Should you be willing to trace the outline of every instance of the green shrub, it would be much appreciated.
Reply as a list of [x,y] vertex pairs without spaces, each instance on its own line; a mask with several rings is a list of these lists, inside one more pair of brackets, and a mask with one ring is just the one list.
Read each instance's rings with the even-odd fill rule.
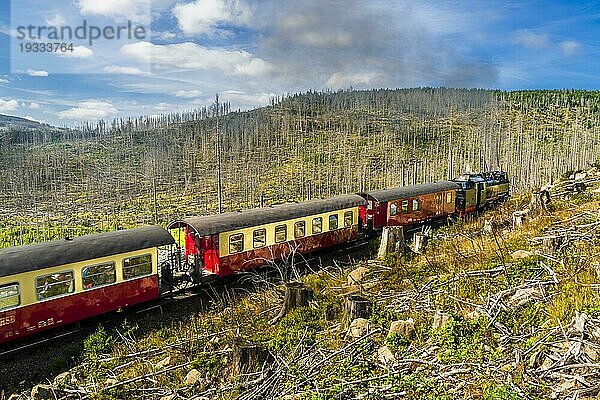
[[490,382],[485,389],[483,397],[484,400],[520,400],[521,398],[516,392],[509,388],[504,385],[500,385],[494,382]]
[[410,344],[410,340],[409,340],[403,336],[397,333],[393,333],[386,338],[386,343],[388,347],[394,350],[396,350],[401,348]]
[[223,359],[221,356],[217,356],[204,353],[198,356],[192,363],[192,367],[198,370],[203,371],[212,376],[216,374],[223,364]]
[[306,345],[310,345],[314,343],[317,335],[324,327],[324,322],[322,321],[320,312],[307,307],[302,307],[294,310],[287,315],[281,320],[273,337],[270,342],[270,346],[275,349],[280,350],[287,347],[294,347],[302,341]]
[[96,331],[88,336],[84,341],[84,358],[92,360],[97,360],[100,355],[108,353],[115,341],[112,335],[108,334],[103,326],[99,325]]
[[467,362],[472,360],[489,358],[486,356],[494,356],[490,350],[497,346],[491,334],[486,328],[488,319],[481,317],[475,320],[470,321],[458,316],[454,316],[444,327],[434,331],[432,337],[436,344],[440,346],[438,357],[440,361],[448,363],[461,362]]

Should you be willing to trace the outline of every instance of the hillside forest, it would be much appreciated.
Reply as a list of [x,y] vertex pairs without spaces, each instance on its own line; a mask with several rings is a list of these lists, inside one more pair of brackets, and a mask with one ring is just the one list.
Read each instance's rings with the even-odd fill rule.
[[217,169],[221,173],[223,210],[227,211],[452,178],[464,172],[497,169],[508,170],[514,192],[521,192],[554,181],[567,171],[578,170],[598,161],[600,154],[600,93],[585,91],[536,91],[506,92],[472,89],[421,88],[415,89],[321,92],[288,95],[273,99],[269,106],[248,111],[234,110],[225,102],[184,113],[101,122],[70,129],[35,126],[0,127],[0,247],[149,224],[165,225],[181,217],[214,213],[218,210]]

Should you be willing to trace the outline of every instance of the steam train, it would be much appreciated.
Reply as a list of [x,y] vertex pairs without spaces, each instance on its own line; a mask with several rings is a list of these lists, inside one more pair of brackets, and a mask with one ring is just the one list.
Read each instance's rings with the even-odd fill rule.
[[201,283],[205,277],[222,277],[257,267],[295,254],[308,253],[353,241],[377,232],[385,226],[400,226],[413,227],[453,217],[472,215],[506,199],[509,194],[509,182],[506,172],[495,172],[462,175],[454,180],[360,193],[236,212],[185,219],[171,223],[167,228],[152,226],[0,249],[0,344],[8,342],[133,305],[151,301],[171,292],[178,282]]

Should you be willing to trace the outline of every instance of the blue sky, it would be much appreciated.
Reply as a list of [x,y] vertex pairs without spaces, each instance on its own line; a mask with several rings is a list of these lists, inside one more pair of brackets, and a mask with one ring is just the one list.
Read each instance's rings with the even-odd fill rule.
[[[0,0],[0,113],[22,116],[57,125],[73,125],[86,121],[185,111],[210,103],[217,92],[237,109],[266,105],[273,96],[312,89],[442,86],[505,89],[600,89],[600,1],[514,1],[304,0],[56,0],[52,1]],[[18,25],[79,26],[83,20],[100,27],[120,26],[129,21],[148,30],[143,40],[116,40],[100,39],[91,45],[85,41],[62,40],[74,44],[74,51],[62,54],[24,54],[19,51]]]

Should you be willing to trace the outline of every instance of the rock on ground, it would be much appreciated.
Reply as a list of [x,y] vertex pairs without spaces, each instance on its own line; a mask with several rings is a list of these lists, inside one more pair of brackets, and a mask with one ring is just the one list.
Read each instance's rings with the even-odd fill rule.
[[366,275],[369,271],[369,269],[365,267],[359,267],[350,272],[347,278],[347,284],[350,286],[356,285],[361,283],[364,279]]
[[385,366],[390,366],[394,364],[396,360],[396,359],[392,351],[386,346],[383,346],[378,349],[377,354],[377,358],[380,364],[384,365]]
[[62,373],[58,375],[54,378],[53,382],[55,386],[67,385],[71,383],[72,378],[70,372],[67,371]]
[[401,335],[403,337],[409,339],[413,337],[415,332],[415,324],[413,318],[410,318],[406,320],[398,320],[392,322],[389,329],[388,336],[389,338],[393,334]]
[[157,363],[155,367],[155,370],[161,370],[165,368],[170,365],[171,358],[169,357],[171,356],[167,356],[167,357]]
[[196,369],[193,369],[189,371],[184,380],[185,385],[193,386],[194,385],[199,382],[202,377],[200,372]]
[[55,392],[52,386],[48,385],[41,384],[34,387],[31,392],[31,400],[43,400],[54,399],[59,396],[55,396]]
[[348,330],[348,334],[353,338],[358,338],[363,336],[367,334],[370,330],[370,324],[368,320],[363,318],[357,318],[352,321]]
[[118,380],[113,378],[107,378],[105,382],[105,386],[110,386],[114,385],[118,383]]
[[514,295],[509,298],[508,303],[512,308],[518,308],[530,302],[542,299],[544,295],[541,289],[537,288],[524,288],[516,290]]
[[533,254],[533,253],[529,251],[523,250],[516,250],[511,254],[511,258],[514,260],[519,260],[528,258],[534,255]]

